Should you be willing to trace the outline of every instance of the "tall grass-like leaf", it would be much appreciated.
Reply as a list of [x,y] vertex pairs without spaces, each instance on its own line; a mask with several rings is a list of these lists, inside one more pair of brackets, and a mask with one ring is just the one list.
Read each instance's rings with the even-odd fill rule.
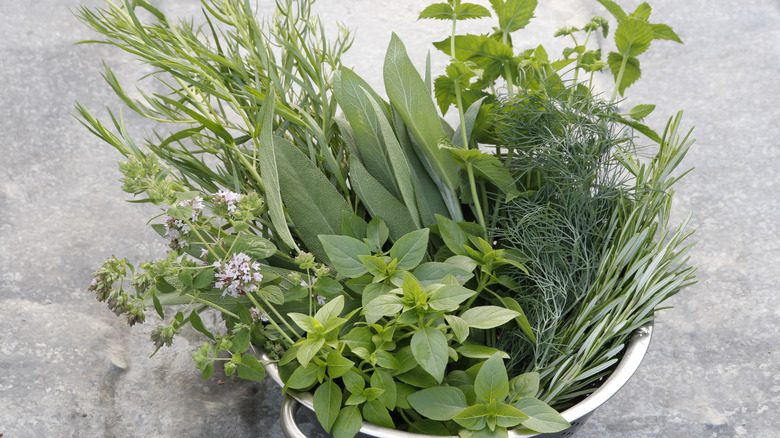
[[263,125],[256,141],[256,145],[259,165],[265,189],[264,195],[268,206],[271,220],[274,226],[274,231],[288,248],[299,250],[293,239],[286,221],[279,183],[278,169],[276,157],[272,130],[275,102],[275,91],[271,89],[263,108]]
[[365,168],[356,157],[350,157],[351,181],[355,192],[365,205],[372,217],[379,217],[383,219],[390,231],[390,237],[394,241],[417,228],[406,206],[383,187]]
[[315,165],[305,155],[286,139],[274,136],[273,144],[277,160],[279,180],[282,199],[301,239],[309,250],[321,260],[328,261],[327,256],[318,237],[320,235],[331,235],[340,234],[343,215],[351,212],[350,207],[338,191]]
[[398,112],[393,109],[392,114],[393,125],[398,140],[408,161],[414,182],[416,200],[419,213],[424,226],[436,224],[436,215],[449,216],[447,206],[440,188],[433,180],[425,165],[427,161],[422,153],[410,137],[406,126]]
[[371,175],[395,196],[400,196],[399,181],[394,175],[386,145],[387,140],[383,136],[380,126],[380,120],[386,117],[387,110],[377,112],[371,100],[380,98],[369,87],[367,83],[351,70],[343,67],[336,76],[333,83],[336,99],[341,107],[350,126],[357,151],[362,162]]
[[[437,176],[443,182],[445,190],[454,195],[459,182],[458,175],[458,169],[449,153],[438,148],[439,139],[445,136],[435,105],[428,89],[407,55],[405,47],[397,35],[393,34],[386,54],[384,68],[384,80],[387,94],[392,105],[396,109],[416,140]],[[462,214],[453,196],[451,200],[447,205],[454,220],[462,220]]]

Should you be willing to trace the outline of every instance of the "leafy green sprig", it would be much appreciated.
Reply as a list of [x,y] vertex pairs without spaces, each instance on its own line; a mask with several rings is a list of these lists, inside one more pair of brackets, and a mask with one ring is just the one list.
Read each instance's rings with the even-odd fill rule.
[[[474,268],[481,266],[482,274],[498,282],[492,274],[499,266],[510,262],[475,235],[475,242],[481,242],[479,251],[472,249],[470,255],[453,256],[442,262],[426,261],[430,233],[428,229],[416,230],[398,239],[388,250],[383,250],[390,231],[377,219],[362,225],[352,217],[351,235],[319,236],[338,275],[350,279],[346,284],[362,297],[362,308],[347,309],[343,295],[331,300],[312,316],[294,313],[289,316],[306,335],[289,349],[281,359],[282,370],[293,368],[284,379],[287,388],[314,391],[314,409],[322,426],[337,437],[355,435],[363,420],[394,429],[399,416],[407,420],[414,431],[456,431],[461,428],[478,432],[485,428],[485,423],[462,421],[435,424],[429,420],[453,420],[430,416],[412,404],[415,394],[437,388],[450,388],[441,384],[459,374],[453,370],[499,353],[494,348],[469,340],[475,331],[489,330],[523,317],[521,313],[501,305],[476,305],[474,299],[491,281],[480,280],[481,285],[474,289],[463,286],[471,279]],[[439,228],[442,238],[463,254],[470,248],[466,231],[451,232],[440,230],[460,226],[448,219],[439,216]],[[532,414],[517,414],[523,422],[537,414],[528,406],[523,407]],[[481,382],[490,373],[491,366],[476,378]],[[562,419],[558,419],[557,431],[568,425]],[[496,434],[496,424],[490,423],[488,430]],[[545,431],[556,427],[551,425],[538,425]],[[485,414],[487,419],[495,417],[491,411]]]

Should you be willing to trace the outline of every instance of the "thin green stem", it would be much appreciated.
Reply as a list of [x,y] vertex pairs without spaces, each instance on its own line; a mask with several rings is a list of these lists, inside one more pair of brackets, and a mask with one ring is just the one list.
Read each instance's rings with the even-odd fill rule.
[[186,296],[190,298],[195,301],[199,302],[206,305],[218,310],[221,312],[238,320],[239,316],[234,313],[229,311],[222,307],[216,304],[201,298],[195,295],[190,294],[186,294]]
[[617,96],[623,77],[627,64],[629,56],[626,54],[624,54],[619,72],[615,83],[615,87],[611,98],[610,103],[614,102]]
[[[509,94],[514,94],[514,77],[510,68],[509,64],[504,64],[504,72],[506,77],[507,83],[507,87]],[[502,34],[502,43],[506,45],[508,42],[508,33],[504,32]]]
[[454,85],[459,115],[463,149],[469,149],[469,143],[466,130],[465,121],[465,117],[464,113],[462,100],[461,96],[460,83],[456,80]]
[[[288,336],[284,330],[282,330],[273,318],[267,318],[272,326],[288,341],[290,346],[296,343]],[[263,313],[268,314],[265,310],[250,293],[246,295],[250,300],[259,311]],[[274,310],[275,314],[289,327],[285,320],[279,316],[275,309]],[[293,331],[294,334],[298,332]]]
[[472,163],[466,162],[466,170],[468,175],[471,192],[477,216],[479,223],[483,229],[484,237],[487,238],[486,224],[479,197],[476,186],[476,182],[474,176],[473,168]]

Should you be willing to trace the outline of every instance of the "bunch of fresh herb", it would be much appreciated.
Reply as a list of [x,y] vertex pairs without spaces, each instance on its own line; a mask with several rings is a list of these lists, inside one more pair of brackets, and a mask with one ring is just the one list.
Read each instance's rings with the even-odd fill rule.
[[[494,35],[456,35],[456,21],[491,16],[486,7],[453,1],[428,6],[420,18],[453,19],[452,36],[436,46],[453,58],[444,75],[428,82],[415,70],[400,38],[393,34],[384,63],[385,99],[339,59],[352,42],[346,30],[332,42],[311,11],[313,0],[277,0],[274,19],[262,26],[246,1],[202,0],[205,22],[199,28],[190,22],[173,23],[146,0],[107,1],[106,9],[80,9],[79,17],[111,43],[153,67],[152,93],[139,88],[141,99],[132,99],[107,66],[104,77],[127,107],[163,127],[139,146],[120,118],[109,112],[113,130],[78,104],[81,123],[128,158],[120,166],[125,191],[163,208],[155,227],[170,249],[163,259],[134,266],[129,261],[111,258],[97,273],[89,289],[131,324],[144,321],[151,307],[165,323],[151,333],[156,349],[169,344],[186,323],[210,339],[192,355],[205,380],[214,372],[216,361],[225,361],[225,372],[256,381],[265,374],[254,347],[276,359],[287,388],[312,391],[319,422],[337,437],[355,436],[363,421],[422,433],[504,437],[510,427],[553,433],[569,426],[549,405],[562,406],[591,391],[595,380],[607,373],[629,332],[648,320],[658,304],[690,281],[690,270],[683,268],[682,231],[664,246],[654,236],[665,228],[674,170],[690,144],[675,141],[679,120],[663,138],[636,120],[631,121],[577,80],[581,72],[595,73],[608,64],[586,47],[591,31],[607,32],[606,19],[595,18],[583,28],[585,43],[578,44],[576,28],[560,31],[575,42],[560,61],[550,62],[542,45],[515,55],[510,35],[529,24],[536,1],[491,0],[499,25]],[[627,15],[609,0],[600,1],[618,18],[616,88],[620,93],[638,77],[638,56],[649,46],[644,29],[652,29],[652,38],[677,38],[668,26],[648,24],[649,6]],[[659,140],[661,149],[649,167],[639,164],[627,126]],[[459,111],[459,126],[452,130],[440,117],[436,102],[443,114],[453,103]],[[205,326],[201,313],[218,312],[226,322],[224,330]],[[640,120],[652,108],[637,107],[627,115]],[[482,142],[495,147],[494,154],[479,148]],[[573,82],[562,71],[572,64]]]

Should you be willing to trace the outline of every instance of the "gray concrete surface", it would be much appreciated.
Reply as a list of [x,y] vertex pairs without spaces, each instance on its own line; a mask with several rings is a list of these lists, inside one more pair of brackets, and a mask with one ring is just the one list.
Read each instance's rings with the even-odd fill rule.
[[[119,106],[98,74],[104,58],[126,83],[146,71],[108,46],[73,44],[94,36],[68,12],[82,0],[2,0],[0,8],[0,433],[4,437],[282,437],[278,421],[279,391],[270,383],[252,383],[221,377],[202,382],[188,354],[202,342],[196,334],[186,333],[150,360],[149,326],[129,328],[86,292],[93,270],[112,253],[138,261],[157,256],[163,247],[145,223],[155,210],[128,203],[118,184],[117,153],[98,142],[70,116],[75,99],[102,115],[104,105]],[[778,349],[780,305],[780,235],[778,231],[780,192],[780,113],[778,109],[780,58],[780,2],[773,0],[729,2],[722,0],[653,0],[654,20],[671,24],[687,44],[658,43],[642,58],[643,79],[630,90],[631,103],[657,103],[654,124],[685,108],[687,125],[695,125],[697,142],[686,163],[697,169],[678,186],[674,217],[678,220],[691,210],[698,242],[691,259],[698,267],[699,282],[671,300],[674,308],[660,313],[650,353],[630,383],[589,421],[578,437],[775,437],[780,424],[780,362]],[[358,30],[358,41],[346,60],[376,85],[381,85],[380,65],[391,29],[404,35],[412,57],[422,65],[429,42],[444,38],[447,26],[415,21],[422,1],[321,0],[319,7],[327,24],[337,19]],[[606,13],[592,0],[559,0],[540,7],[539,18],[527,29],[528,40],[550,41],[553,30],[563,24],[579,25],[590,13]],[[189,16],[199,13],[195,0],[156,0],[155,4],[170,14]],[[140,136],[150,125],[125,112],[131,131]],[[623,0],[632,9],[639,2]]]

